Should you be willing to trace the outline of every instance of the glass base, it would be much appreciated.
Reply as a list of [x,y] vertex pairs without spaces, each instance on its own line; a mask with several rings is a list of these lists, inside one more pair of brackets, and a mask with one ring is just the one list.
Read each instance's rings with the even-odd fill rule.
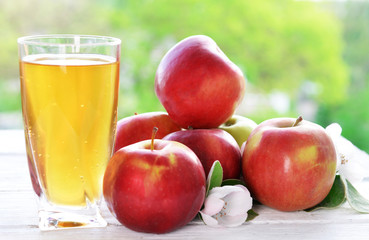
[[102,217],[98,209],[92,209],[88,210],[78,210],[74,211],[69,210],[57,211],[39,210],[39,226],[40,230],[45,231],[62,229],[75,228],[83,228],[102,227],[106,227],[107,223]]

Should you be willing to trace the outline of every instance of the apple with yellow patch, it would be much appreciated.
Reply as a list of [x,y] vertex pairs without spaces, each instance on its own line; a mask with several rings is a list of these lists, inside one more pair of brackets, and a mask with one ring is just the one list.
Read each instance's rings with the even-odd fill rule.
[[293,211],[306,209],[314,206],[321,202],[328,194],[334,182],[336,171],[336,155],[335,148],[332,141],[323,128],[317,124],[304,120],[300,116],[297,120],[292,118],[278,118],[267,120],[258,125],[250,134],[242,155],[242,166],[243,176],[247,187],[254,198],[264,205],[283,211]]
[[181,143],[156,139],[154,143],[154,134],[151,141],[146,140],[122,148],[115,153],[109,162],[105,174],[103,184],[103,192],[108,208],[117,219],[119,221],[128,228],[137,231],[155,233],[166,233],[185,225],[193,219],[199,211],[204,201],[206,188],[206,180],[204,171],[200,161],[193,151]]

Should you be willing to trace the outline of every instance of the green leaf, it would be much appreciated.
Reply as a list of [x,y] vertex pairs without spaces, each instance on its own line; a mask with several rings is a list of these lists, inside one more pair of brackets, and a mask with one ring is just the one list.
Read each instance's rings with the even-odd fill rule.
[[212,188],[216,187],[220,187],[222,183],[223,177],[223,170],[221,165],[219,161],[217,159],[213,164],[209,172],[207,180],[207,186],[206,195],[207,197],[209,192]]
[[347,179],[343,178],[343,181],[345,185],[346,190],[346,194],[347,200],[351,207],[357,211],[361,213],[369,213],[369,200],[363,197],[354,187]]
[[346,199],[345,194],[345,188],[343,180],[339,175],[336,175],[333,185],[330,191],[326,197],[322,202],[311,208],[305,210],[305,211],[310,212],[319,209],[326,208],[324,209],[329,209],[338,207],[345,202]]
[[251,209],[247,212],[248,214],[246,221],[247,222],[252,220],[258,216],[260,215],[257,213],[252,209]]
[[245,182],[244,184],[240,179],[227,179],[223,181],[221,185],[221,186],[232,185],[241,185],[245,186]]
[[203,222],[204,222],[202,217],[200,213],[201,212],[198,212],[195,218],[196,219],[198,219],[202,221]]

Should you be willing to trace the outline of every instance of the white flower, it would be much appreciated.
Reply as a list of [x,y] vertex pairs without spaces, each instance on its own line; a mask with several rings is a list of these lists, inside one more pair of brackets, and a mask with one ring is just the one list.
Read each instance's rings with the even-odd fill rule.
[[245,186],[239,185],[230,186],[216,187],[210,190],[208,196],[205,200],[204,204],[204,208],[200,212],[202,218],[205,223],[210,226],[219,226],[234,227],[238,226],[242,224],[246,221],[248,215],[247,212],[251,209],[252,205],[252,199],[249,192]]
[[341,126],[337,123],[333,123],[326,127],[326,132],[331,138],[335,146],[337,155],[337,170],[341,176],[345,177],[349,182],[353,184],[361,182],[365,177],[369,177],[369,155],[365,152],[361,150],[354,145],[348,140],[341,135],[342,130]]

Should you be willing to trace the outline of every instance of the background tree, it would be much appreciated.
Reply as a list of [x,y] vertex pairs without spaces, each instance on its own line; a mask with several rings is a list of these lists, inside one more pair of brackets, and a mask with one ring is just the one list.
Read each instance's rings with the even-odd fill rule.
[[[369,118],[366,106],[369,100],[368,73],[369,66],[367,45],[369,34],[367,26],[369,15],[368,3],[364,1],[331,4],[308,1],[283,0],[279,1],[209,0],[154,0],[124,0],[60,0],[56,1],[42,0],[15,0],[11,1],[0,1],[0,33],[2,37],[2,50],[0,56],[0,112],[9,111],[20,112],[19,78],[16,39],[22,35],[53,33],[73,33],[117,36],[122,39],[121,93],[119,103],[119,118],[138,112],[163,110],[153,91],[155,72],[160,60],[173,45],[184,38],[196,34],[204,34],[212,37],[231,60],[241,67],[248,80],[247,94],[252,98],[254,93],[264,96],[277,90],[288,95],[292,104],[288,112],[280,113],[267,106],[255,105],[256,111],[244,111],[245,115],[259,122],[267,118],[281,116],[296,116],[299,112],[297,103],[302,95],[319,106],[319,111],[316,119],[312,119],[325,126],[332,122],[339,122],[343,127],[345,136],[364,149],[369,150],[369,125]],[[307,86],[315,86],[307,97],[302,90]]]
[[[17,43],[17,38],[26,35],[57,33],[72,33],[95,34],[106,35],[110,33],[109,24],[103,16],[99,14],[96,2],[93,4],[87,0],[66,0],[60,1],[38,0],[16,0],[12,1],[0,1],[0,33],[1,37],[0,66],[0,112],[20,112],[21,105],[20,100]],[[23,121],[16,121],[21,123]]]
[[[220,47],[245,73],[249,82],[261,92],[266,93],[276,89],[287,93],[294,102],[297,98],[301,84],[307,80],[316,83],[318,91],[315,96],[315,100],[320,103],[330,104],[343,101],[345,97],[348,80],[347,68],[342,59],[343,43],[340,36],[341,30],[340,25],[334,15],[321,8],[312,2],[291,1],[287,0],[279,1],[240,1],[232,0],[228,1],[192,0],[172,1],[168,0],[146,1],[126,1],[110,0],[109,8],[113,29],[123,38],[123,51],[122,92],[123,90],[122,106],[133,99],[136,104],[128,104],[133,109],[125,109],[129,112],[153,110],[161,108],[153,91],[154,78],[156,68],[165,52],[177,42],[190,35],[201,34],[209,35],[218,43]],[[260,116],[259,112],[254,116]]]
[[368,24],[369,20],[369,1],[349,1],[343,3],[332,5],[328,5],[329,9],[332,9],[340,19],[343,24],[343,38],[345,45],[343,53],[343,57],[348,66],[350,79],[348,88],[347,101],[331,104],[324,103],[320,105],[319,113],[316,121],[322,125],[326,125],[332,122],[337,122],[342,126],[343,130],[342,134],[360,148],[369,152],[369,78],[369,50],[368,46],[369,32]]

